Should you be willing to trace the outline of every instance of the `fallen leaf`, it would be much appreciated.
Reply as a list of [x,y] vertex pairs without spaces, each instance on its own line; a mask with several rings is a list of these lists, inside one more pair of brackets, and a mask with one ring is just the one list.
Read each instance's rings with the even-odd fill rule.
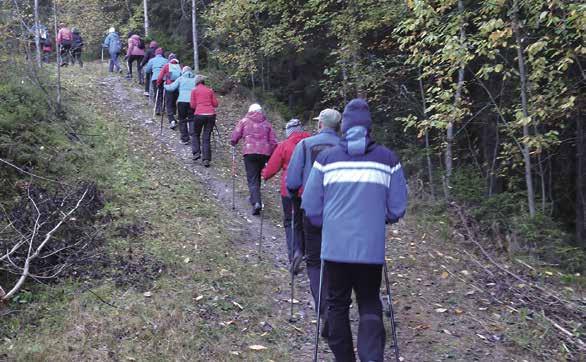
[[146,292],[142,294],[146,297],[151,297],[152,295],[153,294],[149,291]]
[[439,313],[443,313],[447,311],[447,309],[445,308],[439,308],[435,309],[435,312]]
[[486,339],[488,338],[482,335],[477,333],[476,335],[480,338],[484,340],[488,340]]
[[184,263],[188,263],[192,260],[188,257],[187,257],[184,259]]
[[236,356],[240,355],[240,352],[236,351],[230,351],[229,353],[233,355],[237,355]]
[[452,334],[449,330],[445,329],[441,331],[444,333],[449,335],[453,335]]
[[449,273],[445,271],[441,273],[441,278],[443,279],[447,279],[449,277]]
[[232,304],[239,308],[240,310],[244,310],[243,306],[238,303],[234,301],[232,301]]
[[195,301],[199,301],[204,298],[201,294],[200,296],[196,297],[195,300]]
[[256,351],[266,350],[267,348],[267,347],[260,345],[252,345],[248,347],[250,348],[249,349]]
[[464,311],[458,308],[457,307],[454,311],[454,312],[456,315],[460,315],[464,313]]

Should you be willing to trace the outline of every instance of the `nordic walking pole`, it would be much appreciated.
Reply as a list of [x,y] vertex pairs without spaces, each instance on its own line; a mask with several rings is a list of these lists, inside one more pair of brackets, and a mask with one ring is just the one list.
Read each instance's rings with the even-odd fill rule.
[[[159,93],[159,89],[157,88],[155,95],[155,101],[153,109],[153,119],[157,118],[156,117],[156,109],[158,101]],[[162,124],[161,126],[161,134],[162,132]]]
[[235,146],[232,146],[232,210],[235,210],[235,187],[236,169],[236,150]]
[[163,94],[161,110],[161,115],[160,128],[160,132],[162,135],[163,126],[164,112],[165,114],[166,107],[165,90],[163,86]]
[[322,296],[323,278],[325,264],[325,260],[320,260],[321,263],[320,270],[319,287],[317,305],[317,316],[316,331],[315,338],[314,357],[312,361],[317,362],[318,351],[319,341],[319,337],[321,317],[321,300]]
[[[260,221],[260,228],[259,245],[258,256],[259,262],[261,259],[262,244],[263,234],[264,212],[264,205],[265,204],[261,203],[261,207],[260,216],[261,216]],[[263,182],[262,184],[261,182],[261,192],[262,190],[262,185],[267,182]]]
[[389,280],[388,274],[388,270],[386,260],[385,261],[383,266],[384,268],[384,272],[385,282],[386,286],[387,298],[386,297],[388,308],[387,315],[391,321],[392,334],[394,347],[395,357],[396,362],[400,362],[400,356],[398,342],[397,338],[396,325],[394,316],[394,312],[392,304],[392,299]]
[[[295,280],[295,270],[291,270],[291,297],[290,318],[290,322],[294,321],[293,317],[294,303],[294,292],[295,286],[294,282]],[[292,213],[291,228],[291,244],[293,248],[295,244],[295,212],[293,198],[291,198],[292,201],[291,206],[292,204],[292,208],[291,215]]]

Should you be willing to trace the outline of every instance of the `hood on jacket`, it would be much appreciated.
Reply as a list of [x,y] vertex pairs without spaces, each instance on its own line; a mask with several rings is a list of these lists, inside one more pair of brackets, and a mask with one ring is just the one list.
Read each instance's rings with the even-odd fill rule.
[[366,128],[366,129],[370,129],[372,124],[371,114],[370,113],[368,104],[365,100],[360,98],[357,98],[350,101],[346,106],[343,113],[342,120],[342,132],[344,133],[351,128],[358,126],[362,126]]
[[195,78],[195,77],[192,71],[190,70],[186,70],[182,72],[182,77],[187,78]]
[[370,140],[369,131],[366,127],[362,126],[356,126],[347,130],[342,139],[340,145],[348,155],[355,156],[363,155],[372,150],[372,148],[376,146],[374,142]]
[[246,114],[246,117],[255,123],[261,123],[266,121],[266,117],[265,116],[262,112],[258,111],[253,111],[255,112],[250,112]]

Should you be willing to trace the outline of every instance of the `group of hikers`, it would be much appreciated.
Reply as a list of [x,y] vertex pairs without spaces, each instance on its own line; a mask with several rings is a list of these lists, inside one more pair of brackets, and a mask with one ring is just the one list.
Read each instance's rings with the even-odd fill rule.
[[[406,182],[399,159],[393,151],[374,142],[371,137],[372,119],[367,100],[356,98],[347,103],[342,114],[334,109],[323,109],[315,119],[318,131],[313,135],[305,131],[303,122],[293,118],[285,125],[285,139],[280,142],[261,105],[256,103],[250,105],[245,116],[236,123],[230,138],[234,158],[236,147],[240,146],[246,173],[252,215],[260,215],[263,210],[261,183],[281,172],[280,190],[288,258],[292,276],[300,273],[304,260],[318,317],[322,315],[325,321],[320,335],[326,339],[337,361],[354,361],[355,357],[349,317],[352,290],[356,295],[360,318],[357,343],[358,354],[361,361],[383,361],[385,339],[380,288],[385,256],[386,224],[396,223],[406,212],[408,194]],[[132,64],[137,62],[137,80],[145,86],[144,94],[154,103],[154,114],[161,115],[165,110],[170,129],[175,129],[178,123],[182,144],[190,144],[194,162],[201,158],[204,167],[210,167],[212,152],[210,143],[219,104],[213,90],[206,85],[204,76],[197,74],[188,66],[182,66],[173,52],[167,53],[153,40],[145,50],[141,37],[132,33],[128,38],[128,78],[133,78]],[[112,27],[103,45],[110,53],[110,72],[121,71],[117,59],[121,48],[118,35]]]
[[[77,62],[83,68],[82,53],[84,42],[79,29],[75,27],[70,28],[64,23],[60,23],[55,40],[57,59],[58,63],[62,66],[73,65]],[[38,35],[41,56],[41,60],[46,63],[50,62],[51,55],[53,52],[53,42],[51,38],[50,33],[45,25],[40,24],[32,27],[29,42],[32,49],[36,44],[36,38]]]

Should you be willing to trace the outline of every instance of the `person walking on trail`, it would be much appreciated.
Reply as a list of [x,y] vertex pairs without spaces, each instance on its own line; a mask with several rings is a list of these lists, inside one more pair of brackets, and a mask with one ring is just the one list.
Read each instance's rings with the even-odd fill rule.
[[[304,131],[301,121],[297,119],[292,119],[286,125],[286,139],[278,144],[276,148],[262,172],[262,176],[264,180],[270,179],[282,169],[280,191],[284,218],[283,223],[285,229],[288,254],[288,259],[293,273],[297,274],[304,252],[303,232],[300,207],[301,200],[298,194],[289,195],[286,186],[287,171],[289,163],[296,145],[302,140],[310,136],[310,134]],[[296,216],[294,221],[294,225],[292,225],[292,211]]]
[[[170,53],[168,57],[168,63],[163,66],[157,77],[157,83],[158,87],[162,88],[164,84],[170,84],[181,76],[181,67],[179,62],[174,53]],[[176,91],[164,92],[165,96],[166,111],[170,128],[174,130],[176,127],[176,121],[175,117],[176,109],[176,104],[178,96],[178,90],[174,90]]]
[[40,37],[40,43],[42,51],[42,58],[43,62],[48,63],[50,62],[50,58],[52,51],[53,53],[52,40],[49,31],[46,30],[41,32]]
[[116,72],[122,72],[118,59],[121,49],[120,38],[114,27],[108,29],[108,34],[105,39],[103,43],[103,48],[107,48],[110,56],[109,65],[109,73]]
[[65,60],[64,56],[68,55],[71,49],[73,36],[71,30],[67,27],[65,23],[59,23],[59,30],[57,34],[56,41],[56,45],[57,43],[60,65],[63,66],[68,65],[68,61]]
[[267,119],[260,105],[255,103],[250,106],[245,117],[238,122],[231,135],[231,142],[232,146],[236,146],[242,138],[243,142],[242,150],[246,172],[248,186],[250,194],[249,200],[252,206],[252,215],[259,215],[262,208],[261,192],[260,188],[261,184],[261,171],[264,167],[273,151],[277,145],[277,139],[271,124]]
[[126,59],[127,57],[128,73],[126,77],[128,79],[132,79],[133,69],[133,63],[137,62],[136,63],[137,71],[137,76],[140,84],[143,84],[142,68],[141,64],[145,54],[144,46],[144,42],[138,34],[134,34],[129,37],[127,42],[128,44]]
[[[197,86],[191,91],[190,100],[190,104],[194,112],[193,122],[190,124],[189,131],[192,142],[192,152],[194,162],[202,156],[204,167],[209,167],[212,158],[211,149],[211,140],[212,134],[216,121],[216,109],[219,105],[216,97],[214,91],[205,85],[205,77],[198,75],[195,82]],[[200,148],[200,139],[203,130],[203,135],[202,139],[203,143]]]
[[195,88],[196,82],[196,78],[193,73],[191,68],[185,65],[182,69],[181,76],[172,82],[174,83],[164,85],[165,91],[170,92],[178,91],[179,92],[177,104],[179,127],[181,138],[181,142],[184,144],[188,144],[190,139],[187,128],[193,121],[193,117],[194,111],[190,104],[191,91]]
[[[158,47],[158,43],[154,40],[150,42],[149,47],[145,52],[145,53],[140,64],[140,69],[145,69],[146,65],[151,59],[155,57],[155,52]],[[144,95],[152,98],[151,85],[151,78],[152,72],[148,72],[144,71],[144,84],[145,86]]]
[[78,28],[74,27],[72,29],[72,43],[71,47],[72,61],[72,65],[75,65],[76,61],[79,63],[80,67],[83,67],[82,54],[84,43],[83,39]]
[[157,81],[159,74],[162,68],[167,64],[168,60],[164,56],[164,50],[161,48],[157,48],[155,51],[155,57],[149,60],[145,67],[145,73],[151,73],[151,89],[155,98],[156,103],[155,108],[156,115],[160,115],[162,107],[163,101],[163,85],[158,86]]
[[[341,118],[341,114],[337,111],[333,109],[324,109],[315,119],[318,123],[318,133],[299,142],[296,147],[289,163],[286,181],[286,186],[290,194],[297,195],[306,183],[317,155],[322,151],[337,145],[341,141],[337,133],[340,125]],[[310,289],[315,302],[316,309],[318,304],[318,293],[320,277],[321,259],[322,227],[312,225],[304,213],[302,219],[305,244],[305,252],[307,272],[310,282]],[[326,305],[322,297],[321,310],[322,315],[325,315]],[[323,284],[327,287],[327,279],[323,279]],[[327,323],[324,323],[324,331],[327,330]]]
[[317,226],[323,225],[323,241],[321,258],[324,262],[324,272],[328,279],[328,288],[324,291],[328,306],[327,320],[329,325],[327,341],[337,361],[355,361],[353,344],[349,318],[352,290],[355,292],[360,317],[357,341],[358,354],[361,361],[383,361],[385,337],[380,296],[380,287],[385,256],[385,223],[394,223],[404,216],[407,204],[407,187],[399,159],[394,152],[370,139],[371,117],[367,102],[362,99],[354,99],[347,104],[343,113],[342,126],[343,137],[339,145],[323,151],[317,157],[303,192],[302,207],[311,223]]

